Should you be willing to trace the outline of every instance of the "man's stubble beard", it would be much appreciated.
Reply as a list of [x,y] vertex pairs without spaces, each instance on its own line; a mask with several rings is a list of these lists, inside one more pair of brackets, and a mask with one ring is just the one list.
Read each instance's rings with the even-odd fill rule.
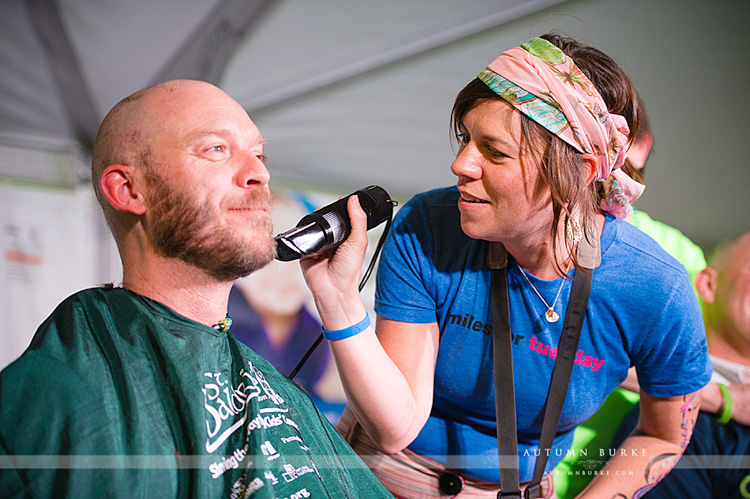
[[276,243],[272,236],[272,221],[270,215],[270,196],[266,190],[249,191],[241,202],[244,207],[265,208],[267,217],[250,219],[247,223],[253,226],[258,236],[249,241],[239,236],[232,227],[221,224],[220,216],[215,207],[205,203],[201,205],[188,195],[173,188],[168,181],[153,173],[147,173],[147,178],[151,195],[150,220],[153,243],[160,254],[166,257],[179,259],[204,271],[221,282],[231,281],[246,276],[268,264],[276,255]]

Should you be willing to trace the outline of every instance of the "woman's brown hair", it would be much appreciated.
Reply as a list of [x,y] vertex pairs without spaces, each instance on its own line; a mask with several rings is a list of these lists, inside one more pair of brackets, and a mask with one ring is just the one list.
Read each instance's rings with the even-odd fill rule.
[[[521,114],[521,150],[527,146],[538,169],[541,181],[550,187],[552,200],[553,222],[550,231],[552,246],[553,263],[560,274],[565,275],[562,263],[557,260],[557,234],[561,219],[566,231],[571,224],[572,213],[577,213],[581,227],[595,227],[594,217],[599,211],[600,196],[608,195],[611,179],[585,185],[586,174],[580,153],[568,144],[531,119]],[[610,113],[618,114],[624,117],[631,131],[630,137],[638,136],[642,112],[639,97],[631,81],[615,61],[599,50],[556,34],[545,34],[540,37],[554,44],[573,60],[578,67],[593,83],[602,97]],[[502,99],[479,79],[475,79],[460,91],[455,101],[451,115],[452,129],[457,139],[460,135],[465,115],[482,99]],[[574,265],[579,266],[572,244],[567,240],[567,248]],[[598,237],[584,230],[584,237]],[[534,151],[542,151],[540,155]]]

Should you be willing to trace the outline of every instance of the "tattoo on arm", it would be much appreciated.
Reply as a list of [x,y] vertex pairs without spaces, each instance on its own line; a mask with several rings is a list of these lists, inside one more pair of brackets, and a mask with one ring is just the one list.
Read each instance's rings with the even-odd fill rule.
[[[682,455],[682,451],[680,454],[670,453],[660,455],[653,459],[648,465],[645,471],[645,478],[647,485],[637,490],[633,496],[634,499],[640,498],[650,490],[664,478],[674,467]],[[690,440],[695,424],[695,413],[699,409],[701,399],[700,392],[689,394],[683,398],[684,403],[680,410],[682,418],[681,422],[682,438],[680,445],[681,450],[684,451]]]
[[647,485],[639,489],[634,493],[633,498],[636,499],[641,497],[650,490],[669,473],[681,456],[673,453],[669,453],[658,456],[650,461],[645,471],[645,478]]
[[681,409],[682,420],[681,424],[682,430],[682,436],[681,447],[684,452],[690,440],[694,428],[695,422],[694,413],[699,410],[701,398],[700,391],[684,396],[684,403]]

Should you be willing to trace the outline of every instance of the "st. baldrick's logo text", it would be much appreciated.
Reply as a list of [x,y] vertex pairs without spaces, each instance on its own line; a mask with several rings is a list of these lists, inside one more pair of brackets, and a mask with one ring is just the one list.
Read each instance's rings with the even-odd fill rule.
[[208,414],[206,424],[208,437],[206,443],[206,452],[212,453],[237,430],[241,428],[247,419],[246,407],[251,399],[255,398],[259,401],[268,400],[277,405],[281,405],[285,402],[270,386],[261,372],[248,361],[248,369],[241,369],[238,374],[242,380],[237,386],[233,386],[223,373],[207,373],[203,375],[211,381],[206,381],[202,390],[204,397],[204,406]]

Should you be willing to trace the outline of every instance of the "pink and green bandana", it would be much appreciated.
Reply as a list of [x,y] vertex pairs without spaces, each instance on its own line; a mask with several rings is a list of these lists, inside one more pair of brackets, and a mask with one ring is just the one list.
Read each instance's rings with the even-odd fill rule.
[[[604,180],[611,174],[619,185],[628,201],[632,202],[640,196],[645,186],[632,179],[619,168],[623,165],[627,152],[629,128],[623,116],[609,113],[605,103],[592,83],[574,63],[558,47],[541,38],[534,38],[528,42],[504,52],[485,69],[478,76],[489,88],[525,115],[535,121],[582,153],[591,153],[598,158],[597,180]],[[601,208],[619,218],[626,218],[633,211],[629,205],[603,202]]]

